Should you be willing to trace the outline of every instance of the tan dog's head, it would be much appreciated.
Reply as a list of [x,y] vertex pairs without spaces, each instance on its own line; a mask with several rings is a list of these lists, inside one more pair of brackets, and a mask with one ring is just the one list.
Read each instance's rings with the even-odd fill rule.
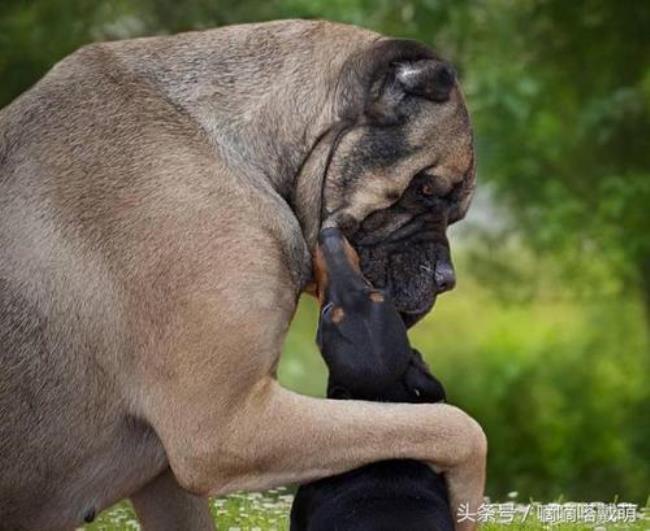
[[343,70],[337,93],[338,114],[347,126],[333,150],[323,193],[324,226],[339,226],[359,253],[363,273],[376,287],[388,289],[407,325],[412,325],[431,309],[438,294],[453,288],[455,281],[446,234],[448,225],[461,219],[468,208],[474,186],[474,155],[470,119],[453,68],[424,46],[411,41],[384,39],[351,57]]

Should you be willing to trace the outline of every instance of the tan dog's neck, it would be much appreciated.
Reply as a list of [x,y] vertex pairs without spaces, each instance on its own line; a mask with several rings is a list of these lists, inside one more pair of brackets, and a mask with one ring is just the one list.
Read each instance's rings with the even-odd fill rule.
[[[362,43],[375,41],[379,35],[363,29],[317,21],[279,21],[271,24],[251,24],[169,36],[118,42],[109,45],[122,66],[141,77],[145,77],[178,108],[191,116],[206,139],[222,160],[240,170],[244,168],[256,187],[269,185],[291,205],[297,215],[310,250],[314,248],[317,232],[320,227],[321,191],[327,156],[338,121],[337,108],[341,107],[338,84],[345,61],[357,51]],[[248,56],[251,67],[243,70]]]
[[339,121],[327,129],[325,133],[320,136],[306,158],[295,180],[291,202],[292,206],[300,224],[309,249],[313,251],[317,245],[318,233],[321,229],[324,221],[321,216],[323,209],[323,189],[326,181],[329,159],[336,147],[339,136],[345,133],[347,124]]

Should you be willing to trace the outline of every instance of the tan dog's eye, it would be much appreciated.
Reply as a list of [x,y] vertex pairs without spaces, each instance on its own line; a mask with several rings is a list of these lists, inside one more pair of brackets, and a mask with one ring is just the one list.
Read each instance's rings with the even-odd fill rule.
[[449,179],[424,171],[417,174],[420,181],[418,185],[418,193],[422,196],[428,199],[435,198],[445,199],[450,194],[453,189],[452,184]]

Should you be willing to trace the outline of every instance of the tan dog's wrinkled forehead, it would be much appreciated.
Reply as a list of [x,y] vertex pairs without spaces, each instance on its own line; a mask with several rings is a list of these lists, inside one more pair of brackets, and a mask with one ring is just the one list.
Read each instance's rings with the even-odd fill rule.
[[[422,46],[413,49],[410,41],[390,40],[383,43],[386,48],[390,42],[395,49],[404,51],[405,60],[395,59],[382,67],[368,68],[377,79],[369,80],[364,112],[342,138],[337,146],[328,171],[324,195],[325,225],[354,226],[375,211],[387,208],[398,200],[415,175],[425,172],[434,177],[436,193],[443,196],[455,186],[465,182],[470,189],[473,181],[473,137],[468,112],[453,68]],[[367,52],[367,60],[384,62],[389,60]],[[466,194],[461,209],[464,213],[469,202]]]

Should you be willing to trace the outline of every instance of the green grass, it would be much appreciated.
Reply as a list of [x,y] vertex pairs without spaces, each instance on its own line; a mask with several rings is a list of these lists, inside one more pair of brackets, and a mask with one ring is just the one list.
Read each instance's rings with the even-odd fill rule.
[[[262,493],[236,494],[211,501],[212,513],[219,531],[288,531],[289,513],[292,497],[287,490],[282,488]],[[517,504],[511,500],[510,505],[515,509],[513,523],[499,523],[493,522],[480,524],[483,530],[488,531],[499,529],[526,530],[530,531],[551,529],[578,531],[590,529],[626,529],[634,531],[650,531],[650,508],[640,509],[635,522],[627,523],[622,521],[605,523],[591,523],[557,524],[550,526],[536,518],[540,507],[535,505],[527,512],[528,504]],[[115,531],[140,529],[130,504],[124,502],[102,513],[93,524],[86,526],[86,531]],[[500,518],[508,519],[507,505],[497,505],[493,512],[484,512],[493,520]],[[545,505],[542,510],[553,511],[554,505]]]

